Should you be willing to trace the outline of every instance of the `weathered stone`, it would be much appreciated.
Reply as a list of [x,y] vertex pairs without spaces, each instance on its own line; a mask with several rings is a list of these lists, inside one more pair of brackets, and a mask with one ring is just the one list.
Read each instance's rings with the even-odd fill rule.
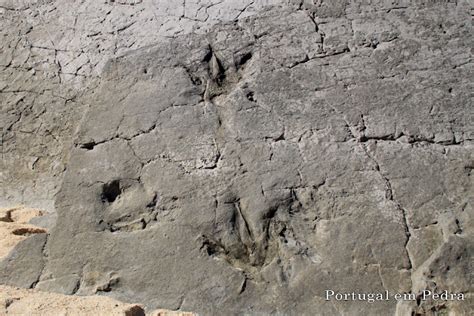
[[43,251],[47,237],[47,233],[38,233],[40,234],[35,234],[29,238],[22,241],[18,245],[0,264],[0,279],[2,284],[9,284],[26,288],[31,288],[35,286],[39,279],[44,269],[44,256]]
[[242,18],[254,14],[266,6],[277,4],[286,4],[289,0],[189,0],[177,2],[166,0],[128,1],[104,1],[88,0],[72,5],[70,1],[0,0],[0,36],[1,40],[0,61],[0,144],[1,149],[0,170],[0,207],[14,205],[18,203],[40,208],[50,211],[54,209],[54,196],[58,192],[69,155],[74,133],[83,114],[89,105],[82,97],[93,92],[104,66],[108,60],[135,49],[143,48],[167,38],[189,33],[205,33],[208,28],[220,22]]
[[[21,72],[22,84],[8,83],[9,98],[2,105],[7,115],[8,136],[24,127],[30,132],[41,130],[36,114],[24,117],[30,103],[46,104],[60,89],[63,100],[85,104],[73,111],[68,101],[58,104],[58,121],[44,117],[62,136],[56,152],[43,161],[36,149],[27,147],[33,136],[25,136],[25,148],[6,151],[9,165],[21,150],[32,154],[25,167],[50,169],[53,160],[64,159],[52,175],[63,180],[56,198],[57,222],[48,239],[37,287],[69,294],[105,293],[125,301],[139,301],[151,308],[194,311],[207,315],[235,314],[328,315],[400,315],[441,310],[461,313],[469,310],[471,302],[395,302],[325,301],[325,289],[340,292],[410,292],[418,295],[424,289],[472,293],[472,199],[473,133],[471,49],[473,42],[468,3],[388,2],[369,4],[340,1],[293,1],[245,17],[248,2],[211,2],[204,10],[200,2],[192,1],[180,9],[161,1],[168,16],[206,22],[219,12],[226,21],[202,32],[186,30],[185,23],[161,24],[173,34],[193,32],[166,41],[152,36],[134,39],[147,24],[120,14],[151,3],[109,2],[112,8],[97,12],[106,16],[102,26],[92,23],[87,37],[105,38],[101,47],[116,35],[112,54],[103,54],[108,63],[83,53],[69,56],[54,51],[44,55],[54,79],[44,84],[27,71]],[[5,51],[6,78],[18,72],[10,67],[27,57],[15,56],[14,49]],[[77,80],[79,72],[98,74],[66,87],[62,67]],[[45,38],[48,28],[28,29],[18,28],[36,42]],[[22,86],[40,87],[40,92],[24,94]],[[77,118],[86,104],[88,109],[80,125]],[[49,187],[47,197],[58,189]],[[144,10],[140,17],[156,12]],[[57,181],[39,177],[49,184]],[[75,140],[70,136],[77,125]]]

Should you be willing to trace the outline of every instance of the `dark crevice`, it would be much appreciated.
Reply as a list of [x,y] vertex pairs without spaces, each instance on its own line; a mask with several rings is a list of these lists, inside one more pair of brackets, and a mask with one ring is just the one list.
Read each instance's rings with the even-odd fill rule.
[[94,142],[88,142],[90,143],[81,144],[80,147],[81,148],[89,150],[95,149],[94,148],[97,144]]
[[76,283],[71,293],[73,295],[75,295],[79,290],[81,286],[81,278],[79,278]]
[[120,181],[118,180],[114,180],[110,182],[103,185],[103,189],[101,198],[103,202],[113,203],[119,196],[121,193]]
[[247,282],[248,278],[245,276],[240,288],[239,293],[240,294],[241,294],[246,290]]
[[286,140],[285,138],[285,134],[283,133],[275,139],[274,138],[274,142],[277,142]]
[[151,208],[152,209],[156,207],[157,203],[158,195],[155,193],[153,197],[152,201],[149,202],[146,206],[147,208]]
[[256,102],[255,98],[254,97],[254,93],[255,92],[251,91],[247,93],[246,96],[247,99],[252,102]]
[[211,59],[213,55],[213,50],[211,45],[209,45],[208,48],[208,50],[206,54],[203,59],[203,62],[207,62],[206,63],[210,62]]
[[237,70],[242,68],[251,60],[252,56],[253,56],[251,52],[248,52],[239,57],[236,62],[236,66]]
[[406,140],[408,144],[435,144],[445,146],[463,145],[463,141],[457,141],[453,140],[440,142],[433,139],[424,137],[419,135],[406,135],[403,132],[398,135],[391,134],[382,136],[371,136],[361,135],[358,140],[363,143],[371,140],[380,141],[397,141],[403,137],[406,136]]

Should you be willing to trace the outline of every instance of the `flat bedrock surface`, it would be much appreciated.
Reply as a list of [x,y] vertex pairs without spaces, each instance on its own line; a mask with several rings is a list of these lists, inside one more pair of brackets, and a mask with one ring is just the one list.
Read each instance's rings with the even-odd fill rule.
[[[56,198],[57,223],[44,243],[39,266],[29,268],[15,260],[4,261],[10,271],[35,268],[35,288],[71,294],[105,294],[130,302],[140,301],[151,307],[190,310],[207,315],[230,314],[333,315],[344,314],[377,315],[445,309],[462,315],[472,309],[472,214],[473,122],[472,93],[472,29],[469,5],[465,2],[432,4],[419,3],[402,6],[344,4],[336,1],[329,5],[323,2],[318,5],[287,5],[266,9],[254,15],[214,26],[203,34],[194,32],[129,52],[102,65],[99,77],[79,82],[70,91],[82,91],[79,98],[85,107],[63,106],[67,125],[78,129],[71,147],[57,147],[57,157],[69,158],[66,170],[59,168],[54,182],[65,174]],[[424,289],[466,293],[468,300],[443,304],[438,302],[404,303],[325,302],[325,289],[343,292],[419,292]],[[27,93],[51,101],[50,92],[67,84],[62,81],[43,94]],[[23,113],[10,131],[28,124]],[[17,147],[6,152],[8,164],[20,151]],[[78,121],[84,108],[89,109],[79,126]],[[9,106],[18,110],[25,98]],[[35,122],[51,122],[45,116]],[[2,282],[14,282],[3,274]],[[52,165],[44,159],[45,171]]]

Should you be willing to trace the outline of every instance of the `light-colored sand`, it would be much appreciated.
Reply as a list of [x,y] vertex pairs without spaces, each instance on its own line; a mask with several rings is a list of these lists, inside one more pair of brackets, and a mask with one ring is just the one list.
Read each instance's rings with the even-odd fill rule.
[[27,223],[34,217],[43,215],[43,212],[33,209],[19,207],[15,208],[5,209],[0,209],[0,258],[5,256],[20,242],[32,234],[43,233],[47,231],[29,224]]
[[121,303],[107,297],[85,297],[61,295],[33,290],[29,290],[9,287],[5,286],[0,286],[0,315],[53,315],[57,316],[74,315],[125,315],[129,316],[136,315],[144,315],[143,308],[138,305]]
[[[53,293],[43,292],[30,289],[23,289],[0,285],[0,316],[6,315],[51,316],[77,316],[101,315],[108,316],[116,315],[135,316],[145,315],[143,307],[138,304],[128,304],[103,296],[70,296]],[[46,230],[27,223],[33,218],[44,214],[42,211],[23,207],[7,208],[0,209],[0,259],[5,256],[20,242],[33,234],[42,233],[46,232]],[[197,316],[193,313],[178,312],[163,310],[156,310],[146,315],[159,316]]]

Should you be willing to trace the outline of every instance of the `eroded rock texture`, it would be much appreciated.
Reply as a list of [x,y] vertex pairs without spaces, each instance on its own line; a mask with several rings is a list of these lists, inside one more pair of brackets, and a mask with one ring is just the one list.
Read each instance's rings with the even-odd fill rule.
[[[319,1],[315,3],[297,3],[267,8],[255,15],[219,24],[203,34],[192,33],[130,52],[107,62],[93,88],[81,99],[90,106],[78,130],[56,202],[58,221],[44,244],[41,274],[34,284],[35,288],[71,294],[105,294],[127,301],[140,301],[152,308],[192,310],[206,315],[238,314],[321,315],[387,315],[391,314],[449,312],[465,315],[472,309],[473,187],[472,27],[469,3],[460,1],[456,3],[381,3],[370,4]],[[344,292],[419,292],[424,289],[466,293],[465,302],[380,302],[372,305],[362,302],[326,302],[323,296],[326,289]],[[24,268],[10,259],[7,269]]]
[[0,59],[0,119],[1,139],[0,206],[21,203],[52,210],[55,195],[59,189],[62,176],[69,158],[68,153],[73,139],[73,135],[84,113],[90,105],[83,97],[93,91],[108,59],[119,56],[128,51],[148,46],[166,38],[170,38],[189,33],[204,33],[210,26],[222,21],[229,21],[251,15],[270,4],[285,4],[290,0],[183,0],[179,1],[161,0],[135,0],[105,1],[87,0],[75,1],[73,5],[70,0],[0,0],[0,36],[1,40]]

